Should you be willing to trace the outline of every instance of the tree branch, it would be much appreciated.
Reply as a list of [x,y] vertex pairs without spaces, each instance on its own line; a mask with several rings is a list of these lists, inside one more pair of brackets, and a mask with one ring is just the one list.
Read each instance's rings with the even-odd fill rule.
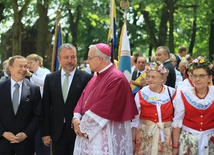
[[22,18],[24,13],[26,10],[31,1],[32,0],[26,0],[25,3],[20,11],[20,17]]
[[12,6],[14,13],[14,14],[18,14],[19,12],[18,7],[17,0],[12,0]]

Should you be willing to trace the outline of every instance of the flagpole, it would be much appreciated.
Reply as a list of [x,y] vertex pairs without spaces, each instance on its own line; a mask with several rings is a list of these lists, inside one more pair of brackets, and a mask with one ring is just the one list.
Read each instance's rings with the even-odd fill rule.
[[124,22],[123,27],[121,32],[120,43],[120,47],[118,53],[119,56],[120,54],[119,66],[119,70],[124,73],[124,74],[127,79],[129,83],[131,79],[131,56],[130,51],[131,53],[130,44],[130,43],[127,31],[127,27],[126,22],[127,24],[126,17],[126,11],[129,7],[129,2],[124,0],[121,0],[120,5],[122,6],[120,7],[124,9]]
[[54,42],[52,54],[51,68],[51,72],[54,72],[55,68],[56,52],[57,54],[56,48],[57,44],[56,46],[57,42],[58,30],[59,22],[59,18],[61,14],[61,11],[57,10],[56,24],[55,29],[55,35],[54,39],[55,37]]
[[111,62],[114,62],[114,56],[115,50],[117,46],[116,35],[116,11],[115,0],[110,0],[110,23],[108,35],[108,40],[107,38],[108,43],[111,48]]
[[124,11],[124,23],[126,23],[126,13],[130,5],[129,1],[127,0],[121,0],[120,2],[120,6]]
[[130,5],[128,0],[121,0],[120,2],[120,6],[123,10],[124,14],[123,17],[124,23],[121,31],[120,41],[118,49],[118,68],[120,68],[120,60],[122,45],[121,47],[123,35],[124,31],[125,27],[124,29],[125,26],[124,25],[126,25],[127,21],[126,17],[126,13]]

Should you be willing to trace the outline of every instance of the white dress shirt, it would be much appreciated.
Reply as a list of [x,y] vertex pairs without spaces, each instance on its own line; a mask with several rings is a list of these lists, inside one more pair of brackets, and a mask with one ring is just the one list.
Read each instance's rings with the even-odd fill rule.
[[32,77],[30,77],[30,81],[35,84],[39,86],[40,88],[41,96],[43,93],[43,88],[46,75],[50,73],[50,71],[46,69],[41,68],[39,67],[37,71],[33,74],[32,73]]

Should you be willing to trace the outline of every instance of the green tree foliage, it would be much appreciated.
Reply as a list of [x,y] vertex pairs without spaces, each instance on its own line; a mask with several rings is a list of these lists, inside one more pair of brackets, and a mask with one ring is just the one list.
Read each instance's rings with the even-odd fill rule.
[[[59,20],[63,31],[63,43],[68,42],[77,45],[79,62],[87,58],[88,45],[100,42],[107,42],[107,38],[110,21],[109,17],[110,11],[109,0],[92,0],[90,1],[80,0],[16,0],[6,1],[0,0],[0,23],[3,28],[9,25],[8,20],[14,24],[1,34],[1,55],[3,59],[15,54],[21,54],[25,56],[31,53],[37,53],[45,59],[45,65],[50,66],[51,55],[55,29],[56,15],[56,10],[61,10],[61,15]],[[149,57],[154,54],[155,49],[161,45],[165,45],[169,47],[172,53],[177,53],[178,46],[183,45],[189,47],[189,52],[195,57],[202,55],[208,57],[213,53],[214,45],[214,9],[210,6],[214,6],[213,0],[143,0],[130,0],[130,6],[127,12],[127,25],[128,35],[130,39],[131,49],[132,54],[137,53]],[[119,38],[123,23],[123,11],[119,5],[121,0],[116,0],[117,10],[117,40],[119,45]]]
[[[206,0],[199,1],[201,0],[189,0],[191,1],[179,0],[176,1],[172,0],[160,0],[162,1],[155,0],[151,1],[151,0],[144,1],[136,0],[132,2],[132,6],[135,6],[136,10],[140,12],[139,16],[144,15],[144,26],[146,30],[147,36],[151,45],[155,48],[160,45],[166,45],[170,47],[171,52],[176,53],[178,46],[183,45],[187,46],[189,48],[189,52],[195,57],[202,55],[208,57],[211,52],[209,48],[212,44],[210,43],[212,38],[211,27],[213,19],[213,11],[211,6],[213,6],[213,0],[206,1]],[[170,14],[170,11],[173,13],[173,18]],[[173,21],[174,22],[170,21],[170,16]],[[145,45],[145,43],[142,44]]]

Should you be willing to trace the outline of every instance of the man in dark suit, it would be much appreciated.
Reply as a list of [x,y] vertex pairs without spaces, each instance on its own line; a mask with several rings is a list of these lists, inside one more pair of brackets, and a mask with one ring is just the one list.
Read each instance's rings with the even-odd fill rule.
[[171,62],[170,61],[170,52],[168,48],[169,47],[163,46],[159,46],[156,50],[155,57],[156,55],[156,60],[161,62],[168,70],[169,71],[165,85],[166,84],[168,86],[170,86],[174,88],[175,88],[175,84],[176,76],[174,68]]
[[1,98],[0,105],[0,155],[33,155],[35,148],[34,138],[36,133],[39,128],[42,118],[42,110],[40,90],[39,87],[29,82],[29,80],[25,79],[26,74],[27,70],[27,62],[25,58],[21,56],[12,56],[9,61],[9,68],[11,75],[11,79],[0,83],[0,100]]
[[178,54],[176,56],[177,60],[176,69],[179,70],[179,65],[182,59],[182,57],[184,57],[186,55],[187,51],[187,47],[185,46],[179,46],[178,50]]
[[[144,78],[140,78],[142,79],[138,82],[135,81],[139,76],[145,72],[145,68],[146,64],[147,61],[145,57],[139,56],[137,59],[136,65],[136,69],[132,74],[132,79],[130,83],[136,86],[140,89],[146,85],[146,82]],[[135,96],[135,93],[134,94]]]
[[132,80],[136,80],[142,73],[144,73],[145,68],[146,64],[146,58],[144,57],[139,56],[137,59],[136,66],[137,69],[132,73]]
[[73,45],[69,44],[64,44],[59,48],[58,55],[58,59],[62,67],[62,69],[46,76],[44,87],[43,96],[43,103],[44,117],[42,130],[43,132],[43,140],[44,144],[48,146],[52,140],[53,155],[72,155],[73,153],[74,144],[76,135],[71,127],[71,123],[73,116],[73,111],[82,92],[85,87],[90,79],[91,79],[92,75],[80,70],[76,68],[77,64],[77,53],[76,49]]

